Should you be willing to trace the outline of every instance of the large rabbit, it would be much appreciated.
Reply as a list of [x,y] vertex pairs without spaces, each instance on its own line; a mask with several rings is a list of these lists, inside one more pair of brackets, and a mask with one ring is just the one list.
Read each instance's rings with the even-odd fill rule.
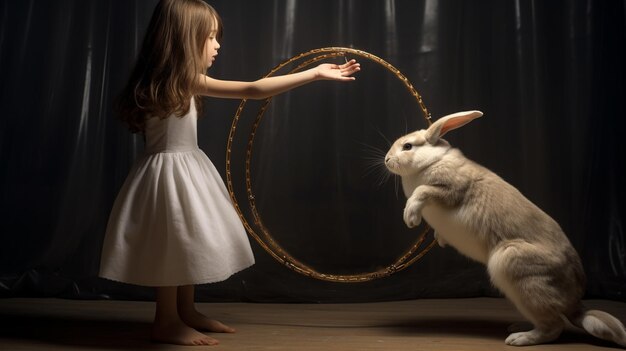
[[559,225],[549,216],[525,197],[514,187],[489,170],[464,157],[460,151],[441,138],[445,134],[483,115],[481,111],[467,111],[446,116],[436,121],[427,130],[420,130],[401,137],[392,145],[385,158],[385,165],[393,173],[401,177],[404,192],[408,199],[404,211],[404,221],[408,227],[417,227],[423,218],[435,231],[436,240],[443,248],[447,243],[466,256],[486,265],[492,284],[500,290],[535,327],[531,331],[513,333],[506,338],[506,344],[520,346],[544,343],[557,339],[564,326],[564,317],[594,336],[626,346],[626,332],[621,322],[606,312],[585,309],[581,302],[585,287],[585,275],[578,255]]

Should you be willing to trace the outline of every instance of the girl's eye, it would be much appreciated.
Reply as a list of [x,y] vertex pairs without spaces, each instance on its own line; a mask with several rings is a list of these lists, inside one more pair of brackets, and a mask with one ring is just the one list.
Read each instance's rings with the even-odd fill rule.
[[413,145],[409,143],[405,143],[403,146],[403,150],[411,150]]

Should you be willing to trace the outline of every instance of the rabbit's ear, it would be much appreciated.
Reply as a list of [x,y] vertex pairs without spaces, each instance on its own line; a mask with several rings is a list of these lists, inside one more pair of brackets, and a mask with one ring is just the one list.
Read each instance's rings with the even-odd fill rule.
[[458,128],[483,115],[482,111],[473,110],[475,111],[465,111],[459,112],[442,117],[432,124],[426,131],[426,140],[431,144],[436,144],[440,137],[444,136],[448,132]]

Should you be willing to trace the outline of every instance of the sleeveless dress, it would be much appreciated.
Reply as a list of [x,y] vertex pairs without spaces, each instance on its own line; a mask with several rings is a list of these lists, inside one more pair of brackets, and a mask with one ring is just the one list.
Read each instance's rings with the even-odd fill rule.
[[197,114],[193,97],[190,109],[185,117],[151,118],[146,121],[145,135],[146,141],[145,154],[137,160],[124,183],[115,201],[109,218],[102,251],[100,276],[111,280],[145,286],[174,286],[209,283],[225,280],[233,274],[254,264],[254,259],[247,235],[236,212],[220,175],[207,156],[197,145]]

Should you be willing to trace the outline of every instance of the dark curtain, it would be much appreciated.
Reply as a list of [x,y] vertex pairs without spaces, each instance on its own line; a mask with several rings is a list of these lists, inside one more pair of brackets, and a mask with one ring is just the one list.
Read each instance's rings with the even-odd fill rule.
[[[223,1],[211,1],[224,20],[225,32],[219,56],[209,74],[222,79],[255,80],[289,57],[315,48],[333,46],[351,47],[375,54],[401,70],[420,93],[434,119],[461,110],[480,109],[485,116],[450,134],[447,139],[471,158],[502,176],[559,222],[582,257],[588,276],[587,297],[626,300],[625,185],[624,101],[625,23],[626,1],[438,0]],[[0,296],[49,296],[77,298],[151,299],[151,289],[110,282],[97,278],[102,240],[111,205],[134,160],[143,150],[142,136],[130,134],[115,117],[112,105],[131,68],[156,1],[77,0],[73,1],[5,0],[0,3],[0,200]],[[348,84],[317,82],[274,98],[259,126],[251,158],[252,184],[259,212],[273,236],[288,252],[317,270],[334,274],[368,272],[387,266],[413,242],[420,231],[406,229],[401,218],[405,199],[395,177],[388,177],[381,168],[382,156],[395,138],[426,125],[418,105],[394,74],[375,62],[360,57],[363,69],[356,81]],[[345,284],[314,280],[284,268],[252,241],[258,264],[220,283],[201,286],[197,292],[202,301],[284,301],[301,302],[378,301],[410,298],[496,296],[483,267],[459,255],[453,249],[436,247],[405,271],[367,283]],[[199,121],[199,143],[225,178],[226,141],[239,101],[204,98],[203,118]],[[233,178],[239,201],[246,202],[243,169],[248,134],[262,102],[249,101],[243,113],[233,147]]]

